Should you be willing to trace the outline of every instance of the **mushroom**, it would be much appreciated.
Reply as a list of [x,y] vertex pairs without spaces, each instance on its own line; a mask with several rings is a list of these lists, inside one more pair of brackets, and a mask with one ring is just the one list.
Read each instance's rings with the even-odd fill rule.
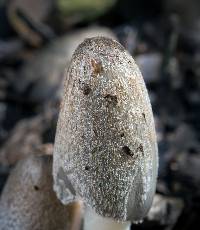
[[80,207],[79,203],[74,203],[66,207],[58,200],[53,190],[52,165],[52,156],[43,155],[45,156],[31,156],[19,161],[11,173],[3,190],[0,202],[0,230],[53,230],[57,229],[62,230],[75,230],[79,229],[75,221],[78,223],[78,216],[80,216]]
[[151,206],[156,186],[158,163],[158,157],[157,144],[152,111],[147,91],[141,74],[131,55],[115,40],[102,37],[93,37],[80,44],[74,53],[66,75],[64,91],[57,127],[53,158],[54,189],[64,205],[76,200],[82,200],[85,205],[85,214],[84,229],[128,229],[131,222],[140,222],[146,215]]

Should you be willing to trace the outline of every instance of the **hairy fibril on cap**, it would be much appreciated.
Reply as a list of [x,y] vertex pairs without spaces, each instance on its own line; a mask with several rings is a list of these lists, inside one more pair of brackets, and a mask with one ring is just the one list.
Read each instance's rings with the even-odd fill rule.
[[54,165],[53,169],[54,183],[54,188],[62,202],[66,204],[77,199],[81,199],[98,214],[104,217],[111,217],[117,220],[126,221],[137,221],[143,218],[150,208],[155,190],[156,183],[158,162],[157,153],[157,146],[152,111],[147,91],[143,79],[139,70],[133,59],[117,41],[102,37],[95,37],[86,40],[77,48],[72,58],[71,63],[67,72],[65,82],[65,87],[58,124],[54,152]]

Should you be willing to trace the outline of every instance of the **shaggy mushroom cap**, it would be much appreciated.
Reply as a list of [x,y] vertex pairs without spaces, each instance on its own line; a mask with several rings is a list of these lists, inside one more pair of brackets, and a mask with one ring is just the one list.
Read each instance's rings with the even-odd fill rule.
[[137,221],[142,219],[147,213],[152,203],[156,185],[158,162],[158,158],[157,145],[152,111],[148,95],[143,78],[136,64],[130,54],[117,42],[111,39],[100,37],[95,37],[86,40],[78,46],[72,58],[65,80],[65,88],[57,128],[53,164],[54,189],[61,201],[65,204],[69,203],[74,200],[81,199],[98,214],[104,217],[111,217],[117,220],[126,221]]

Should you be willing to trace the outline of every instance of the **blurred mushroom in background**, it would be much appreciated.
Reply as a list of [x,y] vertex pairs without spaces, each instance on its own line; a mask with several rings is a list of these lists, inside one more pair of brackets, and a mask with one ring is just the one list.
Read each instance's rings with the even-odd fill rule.
[[16,166],[12,171],[3,190],[0,200],[0,230],[53,230],[57,229],[62,230],[77,230],[80,228],[81,218],[81,204],[77,203],[74,203],[68,206],[63,206],[57,198],[53,190],[52,169],[52,156],[45,155],[41,156],[34,156],[32,155],[18,162]]

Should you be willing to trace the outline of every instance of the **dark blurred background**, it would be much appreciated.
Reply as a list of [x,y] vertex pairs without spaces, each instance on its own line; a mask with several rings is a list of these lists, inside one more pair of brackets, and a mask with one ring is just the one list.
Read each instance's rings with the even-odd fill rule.
[[133,225],[133,229],[148,229],[185,230],[198,229],[200,222],[200,85],[200,0],[55,0],[0,0],[0,189],[2,190],[10,171],[17,161],[26,156],[35,152],[39,145],[53,143],[62,89],[64,71],[69,64],[71,56],[77,45],[87,37],[102,35],[112,37],[118,40],[133,56],[140,68],[149,92],[155,119],[159,150],[160,163],[157,190],[152,209],[142,224],[138,225]]

